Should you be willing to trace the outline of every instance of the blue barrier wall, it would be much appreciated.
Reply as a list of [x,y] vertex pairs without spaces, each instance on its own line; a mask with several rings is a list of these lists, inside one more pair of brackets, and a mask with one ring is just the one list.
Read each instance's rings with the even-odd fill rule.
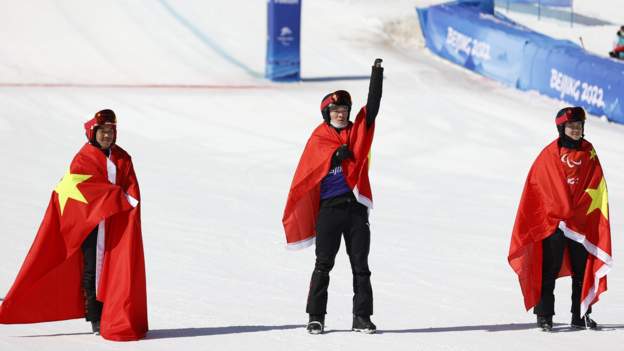
[[426,45],[432,52],[446,59],[485,76],[522,90],[534,90],[546,95],[563,100],[573,105],[582,106],[590,113],[598,116],[606,115],[609,120],[624,124],[624,64],[613,59],[600,57],[589,53],[570,41],[553,39],[522,26],[499,14],[493,15],[480,12],[479,2],[453,2],[417,10]]
[[455,0],[459,3],[473,3],[478,2],[479,4],[480,11],[486,13],[494,14],[495,4],[495,0]]

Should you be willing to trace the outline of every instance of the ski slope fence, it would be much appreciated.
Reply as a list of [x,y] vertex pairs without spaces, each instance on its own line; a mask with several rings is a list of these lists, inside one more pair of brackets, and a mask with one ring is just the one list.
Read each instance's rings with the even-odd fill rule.
[[498,13],[493,15],[481,12],[478,2],[451,2],[424,8],[416,8],[426,46],[435,54],[475,72],[521,90],[532,90],[577,106],[583,106],[591,115],[604,116],[611,121],[624,124],[624,63],[612,59],[591,54],[571,41],[554,39],[518,24]]
[[513,3],[530,4],[538,6],[559,7],[573,7],[573,0],[496,0],[496,5],[503,5],[507,3]]

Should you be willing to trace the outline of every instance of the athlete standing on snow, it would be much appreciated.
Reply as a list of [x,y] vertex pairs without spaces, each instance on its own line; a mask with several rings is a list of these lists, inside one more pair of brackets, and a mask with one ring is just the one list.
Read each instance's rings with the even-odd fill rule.
[[529,172],[518,210],[512,236],[508,260],[514,271],[518,274],[526,309],[534,308],[538,327],[549,332],[553,327],[555,279],[572,274],[572,311],[571,327],[596,329],[598,324],[589,317],[592,304],[598,301],[599,295],[606,290],[606,276],[612,265],[610,230],[606,182],[595,149],[584,137],[585,111],[580,107],[568,107],[559,111],[555,121],[560,136],[541,152]]
[[91,323],[93,332],[109,340],[122,341],[137,340],[144,337],[148,330],[145,269],[141,229],[140,204],[140,190],[130,155],[116,144],[117,134],[117,121],[114,111],[107,109],[98,112],[84,126],[88,142],[84,144],[71,163],[69,169],[52,193],[47,210],[36,237],[11,289],[0,306],[0,324],[34,323],[81,318],[85,317]]
[[353,273],[353,331],[375,333],[376,327],[369,318],[373,313],[373,299],[368,262],[370,243],[370,234],[367,210],[372,207],[372,194],[368,176],[369,154],[373,138],[375,122],[382,94],[383,70],[380,59],[376,59],[372,68],[367,103],[358,113],[354,123],[349,120],[352,104],[350,94],[343,90],[336,91],[325,96],[320,105],[324,122],[315,129],[307,143],[294,176],[284,213],[283,221],[289,249],[309,246],[316,241],[316,263],[311,279],[306,311],[309,315],[308,333],[318,334],[323,333],[328,296],[329,274],[334,264],[343,234]]

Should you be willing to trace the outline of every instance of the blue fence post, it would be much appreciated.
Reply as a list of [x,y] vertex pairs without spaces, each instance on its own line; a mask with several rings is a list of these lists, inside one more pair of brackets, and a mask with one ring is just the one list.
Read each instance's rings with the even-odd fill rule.
[[302,0],[268,0],[267,17],[268,28],[265,77],[273,81],[286,82],[301,81],[300,66],[300,43],[301,21],[301,4]]

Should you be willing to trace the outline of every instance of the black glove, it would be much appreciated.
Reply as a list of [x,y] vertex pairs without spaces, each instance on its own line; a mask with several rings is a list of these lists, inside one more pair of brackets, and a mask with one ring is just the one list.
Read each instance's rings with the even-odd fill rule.
[[353,154],[351,150],[349,150],[347,145],[345,144],[344,144],[339,147],[336,150],[333,157],[332,158],[332,164],[336,166],[337,165],[338,165],[343,161],[348,158],[352,158]]
[[383,79],[383,75],[384,69],[381,65],[383,60],[380,58],[376,58],[372,67],[372,68],[367,101],[366,108],[366,126],[369,127],[373,124],[378,113],[382,94]]

